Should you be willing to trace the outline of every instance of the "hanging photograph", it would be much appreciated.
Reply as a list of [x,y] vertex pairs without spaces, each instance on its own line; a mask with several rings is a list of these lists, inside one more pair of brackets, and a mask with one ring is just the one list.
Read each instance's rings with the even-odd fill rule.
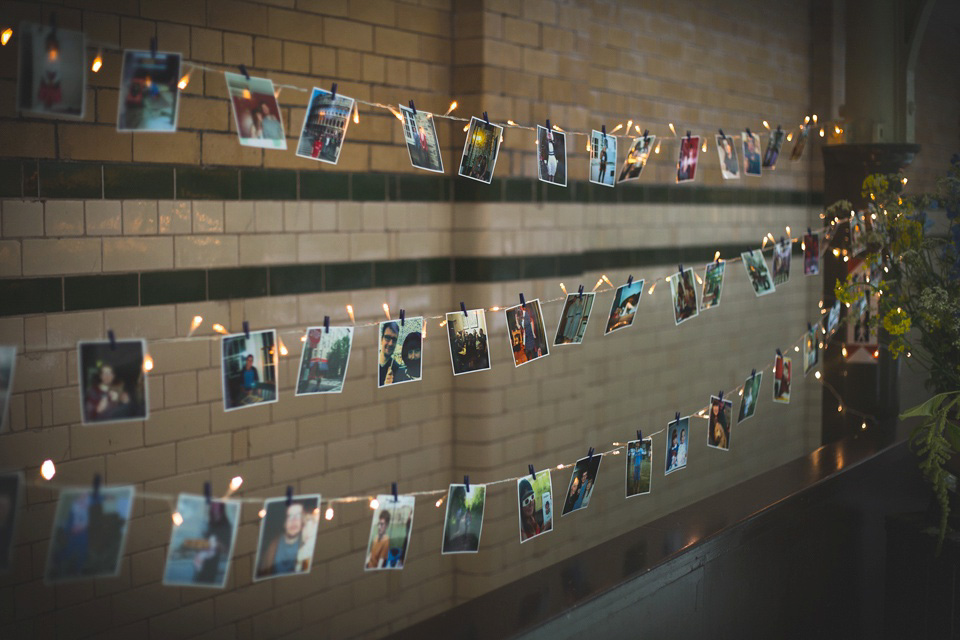
[[119,575],[134,493],[134,486],[118,486],[81,489],[64,489],[60,494],[55,511],[44,580],[48,583],[53,583],[98,577],[113,577]]
[[354,327],[327,327],[309,327],[306,332],[299,368],[296,391],[296,396],[326,393],[342,393],[347,372],[354,333]]
[[564,133],[538,125],[537,129],[538,167],[538,176],[540,181],[563,186],[567,186],[567,168],[566,139]]
[[687,269],[682,272],[675,273],[669,277],[675,322],[676,326],[685,321],[698,315],[698,303],[696,293],[696,284],[693,269]]
[[689,438],[689,416],[672,422],[668,424],[667,429],[666,453],[665,476],[675,471],[685,468],[687,464],[687,458]]
[[379,328],[380,337],[378,355],[378,388],[382,387],[421,380],[423,317],[408,317],[401,321],[385,321],[380,323]]
[[758,297],[772,293],[776,290],[761,250],[754,250],[741,253],[742,261],[747,274],[755,293]]
[[730,137],[718,135],[715,136],[718,155],[723,179],[727,180],[732,179],[739,179],[739,162],[737,157],[734,138]]
[[320,517],[321,496],[317,494],[292,496],[290,500],[285,497],[269,499],[264,502],[263,510],[264,514],[260,521],[260,531],[253,580],[257,581],[271,578],[307,574],[311,569]]
[[700,150],[700,140],[699,136],[689,136],[689,135],[680,139],[680,147],[677,168],[677,183],[692,181],[695,179]]
[[849,223],[849,230],[851,251],[849,255],[855,256],[866,250],[867,246],[865,236],[867,230],[866,223],[866,216],[863,211],[852,213]]
[[230,411],[249,407],[259,404],[277,403],[278,375],[278,356],[276,346],[276,332],[271,330],[225,335],[221,340],[223,393],[224,411]]
[[146,373],[144,366],[146,344],[143,339],[129,340],[86,342],[78,342],[78,373],[81,389],[81,416],[83,424],[92,424],[146,420],[149,416],[149,405],[147,392]]
[[744,174],[751,176],[758,177],[762,176],[762,164],[760,152],[761,148],[760,135],[755,133],[745,131],[741,133],[743,160],[743,166]]
[[227,89],[231,102],[240,145],[244,146],[282,150],[286,150],[287,146],[282,119],[282,115],[276,98],[273,82],[268,78],[252,77],[248,78],[240,74],[224,72]]
[[487,328],[484,309],[469,310],[465,315],[462,311],[446,313],[446,321],[453,372],[454,376],[469,373],[491,369]]
[[486,492],[486,485],[477,485],[451,484],[448,491],[446,512],[444,520],[443,536],[441,554],[447,554],[474,553],[478,552],[483,520]]
[[786,137],[786,133],[779,125],[776,130],[772,130],[769,134],[768,139],[767,146],[764,152],[762,168],[768,168],[774,170],[784,142]]
[[553,522],[552,495],[552,486],[550,469],[536,472],[534,477],[527,475],[517,480],[519,515],[519,524],[520,542],[523,543],[540,535],[552,530]]
[[838,327],[841,313],[841,302],[837,300],[828,312],[827,325],[827,331],[829,335]]
[[204,496],[199,495],[179,494],[175,513],[180,516],[174,519],[162,583],[166,586],[185,586],[223,588],[226,583],[239,523],[241,502],[237,500],[209,500]]
[[[435,127],[433,114],[419,110],[415,111],[403,105],[399,105],[399,109],[402,116],[402,123],[404,136],[411,163],[415,167],[429,171],[443,173],[442,155]],[[346,128],[344,123],[344,133]]]
[[805,234],[803,238],[804,266],[804,275],[818,275],[820,268],[819,236],[816,234]]
[[725,451],[729,451],[732,420],[732,401],[721,398],[717,396],[711,396],[709,414],[708,439],[707,443],[709,447],[720,449]]
[[537,299],[528,302],[524,305],[518,305],[505,309],[506,320],[514,357],[515,367],[519,367],[529,362],[548,355],[548,340],[545,330],[540,303]]
[[313,88],[304,118],[297,146],[296,156],[332,164],[337,164],[355,105],[354,99],[340,94],[335,95],[328,91],[318,88]]
[[619,175],[618,182],[622,182],[631,181],[639,179],[640,175],[648,160],[656,139],[656,135],[642,136],[633,140]]
[[773,269],[772,276],[775,285],[783,285],[789,280],[792,248],[792,242],[784,241],[775,243],[773,253]]
[[605,329],[604,335],[629,327],[633,323],[642,293],[644,282],[642,279],[617,287]]
[[800,159],[803,153],[809,135],[810,125],[802,125],[799,129],[799,133],[796,137],[791,153],[790,160],[792,161],[796,161]]
[[460,176],[465,177],[489,184],[492,182],[502,136],[503,128],[499,126],[478,118],[472,117],[465,142],[459,172]]
[[595,299],[595,293],[589,292],[568,294],[564,303],[557,329],[554,344],[559,345],[581,344],[583,340]]
[[404,566],[412,529],[415,505],[415,497],[411,495],[400,495],[395,498],[391,495],[378,495],[376,499],[379,506],[374,510],[364,567],[365,571],[384,570],[402,570]]
[[17,350],[16,346],[0,345],[0,432],[4,429],[8,418],[10,403],[10,399],[13,387]]
[[817,325],[813,325],[805,334],[803,344],[804,376],[817,366],[819,357],[819,338],[818,333],[819,329]]
[[13,544],[17,526],[19,513],[22,508],[24,477],[22,472],[0,474],[0,573],[6,573],[11,569]]
[[759,391],[762,380],[762,372],[759,371],[747,378],[743,385],[743,389],[738,417],[738,424],[753,416],[755,413],[759,399]]
[[781,355],[777,355],[775,359],[773,389],[773,402],[788,404],[790,400],[792,363],[792,359]]
[[626,463],[626,498],[650,494],[652,481],[652,438],[647,437],[641,440],[635,440],[627,442]]
[[599,453],[592,456],[586,457],[577,461],[572,471],[567,493],[563,505],[561,517],[570,513],[587,507],[591,498],[599,468],[603,456]]
[[700,311],[712,308],[720,304],[725,268],[725,261],[717,260],[706,265],[700,302]]
[[86,86],[86,46],[84,33],[52,26],[23,22],[16,33],[19,44],[18,58],[19,62],[17,107],[19,111],[35,115],[78,119],[84,117]]
[[125,50],[120,83],[117,131],[154,132],[175,132],[177,128],[181,53]]
[[600,131],[592,130],[590,141],[590,149],[589,182],[597,184],[613,187],[615,183],[617,160],[617,140],[615,136],[605,134]]

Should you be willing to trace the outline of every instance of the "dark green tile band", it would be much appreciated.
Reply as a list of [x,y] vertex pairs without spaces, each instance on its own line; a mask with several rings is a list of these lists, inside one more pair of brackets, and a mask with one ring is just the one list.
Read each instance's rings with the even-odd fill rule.
[[102,166],[97,164],[60,162],[39,162],[39,197],[44,198],[61,198],[94,199],[101,198],[103,193]]
[[173,172],[168,168],[145,165],[103,165],[103,190],[105,199],[161,199],[168,200],[174,198],[174,179]]
[[204,199],[235,200],[239,198],[239,173],[233,169],[207,169],[195,167],[177,167],[175,174],[177,199]]
[[7,316],[15,316],[39,313],[59,312],[63,310],[63,285],[62,278],[32,278],[30,279],[8,279],[0,280],[0,315]]
[[208,271],[208,296],[210,300],[218,300],[260,297],[268,295],[268,267],[240,267],[239,268],[217,269]]
[[72,311],[88,309],[98,309],[133,306],[139,306],[139,273],[128,274],[93,276],[75,276],[64,278],[64,311]]
[[166,272],[150,272],[142,273],[140,282],[141,294],[141,302],[143,306],[203,301],[207,300],[207,272],[203,270],[182,270]]

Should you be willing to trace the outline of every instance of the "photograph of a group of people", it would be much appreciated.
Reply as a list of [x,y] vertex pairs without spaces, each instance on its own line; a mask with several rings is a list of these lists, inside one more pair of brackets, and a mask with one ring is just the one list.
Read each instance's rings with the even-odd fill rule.
[[303,347],[297,381],[296,395],[302,395],[324,393],[338,393],[342,392],[351,353],[354,331],[353,327],[321,327],[307,328]]
[[505,309],[506,322],[510,336],[515,366],[519,366],[548,355],[548,340],[546,336],[540,303],[538,299]]
[[587,507],[591,499],[599,468],[603,455],[596,454],[578,460],[573,468],[562,510],[561,517],[575,511]]
[[442,156],[434,121],[433,114],[419,110],[415,111],[403,105],[399,105],[399,109],[402,116],[402,128],[411,163],[415,167],[429,171],[443,173]]
[[222,369],[224,410],[229,411],[249,407],[257,404],[277,402],[278,370],[277,363],[276,334],[275,330],[263,330],[224,336],[222,340]]
[[695,180],[698,163],[700,150],[700,137],[688,135],[680,139],[680,145],[677,169],[677,183]]
[[605,328],[604,335],[631,326],[634,320],[643,289],[644,280],[640,279],[620,286],[616,291],[612,303],[607,323]]
[[78,343],[78,357],[79,377],[81,385],[82,419],[83,424],[118,422],[148,419],[149,408],[144,360],[147,345],[143,339],[128,340],[85,342]]
[[804,376],[818,364],[819,350],[818,332],[819,330],[817,326],[812,326],[806,333],[804,339],[803,346]]
[[759,134],[753,133],[749,131],[743,131],[741,135],[742,144],[744,173],[749,176],[760,177],[762,173],[761,144]]
[[366,571],[377,570],[398,570],[403,569],[412,530],[415,504],[415,497],[411,495],[378,495],[376,499],[378,504],[374,511],[364,567]]
[[323,89],[313,87],[302,126],[296,152],[297,156],[332,164],[337,164],[341,150],[355,105],[354,99],[340,94],[334,94]]
[[584,293],[575,293],[567,295],[561,314],[555,338],[554,345],[565,345],[582,343],[589,320],[595,298],[595,293],[586,292]]
[[802,247],[804,254],[804,275],[818,275],[820,266],[819,235],[815,234],[807,234],[803,236]]
[[792,365],[792,359],[788,357],[778,354],[775,359],[774,371],[773,394],[773,401],[786,404],[790,402],[790,396]]
[[490,369],[491,365],[488,340],[488,336],[484,309],[477,309],[464,312],[452,312],[446,314],[446,319],[452,366],[454,375],[458,375]]
[[41,115],[75,118],[82,118],[84,114],[86,81],[86,45],[83,33],[48,25],[21,23],[17,32],[19,68],[17,105],[19,110]]
[[486,490],[484,485],[451,484],[448,491],[446,512],[444,522],[442,549],[442,554],[471,553],[478,552],[484,513]]
[[615,186],[617,162],[617,138],[612,135],[605,135],[602,131],[592,130],[590,141],[590,150],[589,181],[593,183],[611,187]]
[[738,417],[738,424],[751,417],[755,414],[759,398],[759,390],[761,385],[763,373],[759,371],[756,371],[744,381],[743,389]]
[[378,352],[378,388],[396,384],[419,381],[422,376],[421,362],[422,358],[422,343],[423,317],[412,317],[397,321],[384,321],[379,324],[380,342]]
[[698,305],[696,293],[696,286],[693,269],[688,269],[678,272],[669,277],[675,322],[676,326],[685,321],[698,315]]
[[652,438],[645,438],[627,442],[626,463],[626,498],[647,494],[651,492],[652,473]]
[[759,249],[741,253],[742,262],[746,271],[749,280],[757,296],[761,296],[769,294],[775,291],[774,283],[766,264],[762,251]]
[[22,472],[0,474],[0,573],[6,572],[11,568],[13,542],[16,531],[17,519],[23,492],[24,478]]
[[469,126],[459,169],[459,175],[489,184],[492,180],[501,142],[503,128],[499,126],[473,116]]
[[8,414],[9,402],[12,390],[16,360],[16,354],[17,350],[15,346],[4,346],[0,345],[0,431],[5,426]]
[[244,146],[282,150],[286,150],[287,146],[282,119],[282,115],[275,95],[273,82],[269,78],[247,77],[241,74],[224,72],[229,97],[230,95],[240,145]]
[[179,519],[175,520],[171,535],[163,581],[166,586],[189,586],[223,588],[227,580],[229,566],[235,543],[240,513],[240,502],[235,500],[217,500],[198,495],[179,494],[176,509]]
[[176,132],[179,101],[179,88],[181,57],[180,53],[127,50],[124,53],[120,87],[117,127],[119,131]]
[[550,469],[536,472],[534,477],[527,475],[517,480],[519,512],[519,530],[521,543],[529,540],[552,530],[553,522],[552,495],[552,486]]
[[715,396],[711,396],[709,412],[708,441],[707,443],[709,447],[720,449],[725,451],[729,451],[732,420],[732,401]]
[[687,461],[689,438],[689,417],[684,417],[669,423],[667,428],[665,474],[666,475],[686,467]]
[[734,140],[732,137],[717,134],[716,139],[717,150],[720,162],[722,178],[726,180],[733,179],[739,179],[739,163],[736,152]]
[[630,181],[639,179],[640,175],[648,160],[657,136],[648,134],[634,139],[629,149],[625,159],[618,178],[618,182]]
[[787,241],[775,243],[773,253],[773,269],[772,276],[775,285],[781,285],[785,283],[789,280],[791,260],[792,243]]
[[319,522],[321,497],[317,494],[268,499],[264,504],[253,581],[291,575],[309,573],[311,569]]
[[772,130],[768,137],[768,143],[763,155],[762,168],[766,168],[775,169],[776,163],[778,159],[781,149],[786,137],[786,133],[779,125],[776,130]]
[[567,186],[567,157],[565,137],[564,133],[538,125],[537,130],[538,168],[538,177],[540,181],[546,182],[562,186]]
[[706,265],[700,302],[700,310],[703,311],[717,306],[720,302],[725,271],[725,262],[717,260]]

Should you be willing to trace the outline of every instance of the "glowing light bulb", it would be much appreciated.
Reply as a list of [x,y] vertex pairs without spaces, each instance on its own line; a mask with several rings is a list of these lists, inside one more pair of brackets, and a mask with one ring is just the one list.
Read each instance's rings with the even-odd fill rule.
[[213,330],[218,333],[222,334],[226,334],[228,333],[224,326],[222,324],[216,323],[212,326]]
[[508,125],[513,126],[517,126],[517,123],[512,120],[513,119],[508,119],[507,122]]
[[500,308],[499,306],[495,306],[491,308],[492,313],[493,312],[496,312],[500,310]]
[[266,509],[262,508],[261,508],[258,513],[258,517],[261,519],[263,519],[265,517],[266,513]]
[[332,507],[328,507],[325,512],[325,519],[328,521],[332,520],[334,516],[334,511]]
[[698,283],[702,285],[703,283],[703,281],[699,274],[695,273],[696,281],[697,279]]
[[355,103],[355,105],[353,119],[353,120],[355,124],[359,124],[360,119],[359,118],[359,110]]
[[843,357],[847,357],[848,355],[848,351],[846,347],[844,345],[841,350],[841,353]]
[[799,352],[800,350],[799,346],[795,346],[795,348],[794,346],[795,352]]
[[842,403],[840,406],[839,404],[837,409],[838,413],[840,413],[844,410],[843,409]]
[[42,463],[40,471],[41,475],[45,480],[49,481],[55,476],[56,472],[55,464],[51,459],[47,459]]
[[567,292],[567,291],[565,286],[563,282],[560,282],[559,285],[560,287],[563,291],[566,296]]
[[879,351],[878,349],[873,352],[873,356],[875,359],[879,357]]
[[623,124],[621,123],[619,123],[611,132],[611,134],[615,133],[619,130],[623,128]]
[[660,152],[661,147],[661,143],[658,141],[654,151],[655,154],[659,154]]
[[386,316],[387,320],[391,320],[390,312],[390,308],[387,302],[382,303],[382,308]]
[[793,137],[793,132],[789,132],[787,136],[787,142],[792,141]]
[[190,328],[188,334],[189,338],[203,322],[203,317],[199,315],[195,315],[192,320]]
[[839,257],[840,253],[839,249],[835,248],[832,252],[835,257]]
[[146,353],[143,360],[143,371],[146,372],[152,371],[154,367],[154,362],[150,354]]
[[822,139],[825,135],[825,131],[823,127],[822,126],[819,130],[819,135]]
[[375,498],[370,501],[369,506],[371,510],[375,510],[379,507],[379,503],[377,499],[376,500]]
[[815,377],[818,381],[821,377],[821,373],[819,370],[815,372]]
[[98,53],[94,59],[91,67],[91,71],[95,73],[99,72],[102,67],[103,62],[102,60],[102,56]]
[[13,33],[12,28],[8,28],[4,29],[2,33],[0,33],[0,45],[6,46],[12,37]]
[[452,101],[444,115],[448,115],[457,108],[458,105],[457,101]]
[[865,430],[867,427],[867,425],[865,421],[861,423],[861,430]]
[[818,120],[818,118],[817,114],[813,114],[812,116],[812,120],[814,124],[816,124]]
[[770,126],[768,122],[769,121],[764,120],[763,119],[762,124],[767,130],[770,130]]
[[707,150],[707,145],[706,138],[704,138],[704,141],[701,147],[701,151],[705,153]]
[[443,503],[443,499],[442,498],[438,500],[437,500],[435,504],[435,507],[439,508]]
[[230,491],[235,491],[239,489],[243,482],[242,476],[237,476],[232,478],[229,484]]
[[190,80],[190,73],[186,73],[188,74],[183,75],[179,81],[177,86],[181,91],[184,90],[188,87]]
[[719,261],[720,257],[720,252],[718,249],[715,253],[714,258],[714,262]]
[[742,397],[743,393],[743,389],[741,387],[738,392],[738,396]]
[[278,336],[278,339],[280,347],[280,354],[283,356],[287,356],[289,352],[287,348],[281,338],[280,340]]
[[469,123],[463,127],[463,132],[467,132],[469,128]]
[[355,322],[354,309],[352,305],[348,304],[346,306],[346,310],[351,320],[351,322],[355,324]]
[[788,237],[791,237],[791,228],[788,224],[786,227],[785,225],[785,230]]
[[557,467],[558,470],[562,470],[564,466],[563,464],[558,464]]
[[179,512],[175,512],[171,515],[174,526],[180,527],[183,523],[183,517]]
[[673,123],[668,123],[668,126],[675,137],[676,135],[676,131]]

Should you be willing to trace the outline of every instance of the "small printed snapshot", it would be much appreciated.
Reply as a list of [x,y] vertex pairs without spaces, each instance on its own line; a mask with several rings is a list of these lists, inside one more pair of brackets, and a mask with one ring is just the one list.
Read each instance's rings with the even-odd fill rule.
[[229,411],[245,408],[260,404],[277,402],[278,372],[278,355],[276,345],[276,333],[273,329],[228,335],[222,338],[222,367],[224,411]]
[[376,499],[378,505],[374,510],[364,566],[365,571],[390,570],[403,570],[412,530],[415,505],[415,497],[411,495],[378,495]]
[[269,78],[247,77],[241,74],[226,72],[224,74],[231,102],[240,145],[245,146],[281,150],[286,150],[287,146],[283,124],[283,118],[275,94],[273,82]]
[[381,322],[379,326],[378,387],[382,387],[422,380],[422,351],[423,317],[407,317],[402,320]]
[[82,409],[82,424],[91,424],[146,420],[149,416],[149,407],[146,378],[148,370],[145,366],[146,344],[143,339],[78,343],[78,363]]
[[180,494],[178,497],[164,575],[163,584],[169,586],[191,586],[213,588],[223,588],[226,583],[231,559],[236,539],[240,515],[240,502],[235,500],[218,500],[199,495]]
[[551,473],[549,469],[535,473],[534,477],[528,475],[517,480],[519,516],[519,530],[521,543],[527,541],[552,530],[553,522],[553,514]]
[[337,164],[345,139],[351,116],[355,107],[354,98],[337,94],[318,88],[313,88],[302,126],[296,152],[297,156],[331,164]]

